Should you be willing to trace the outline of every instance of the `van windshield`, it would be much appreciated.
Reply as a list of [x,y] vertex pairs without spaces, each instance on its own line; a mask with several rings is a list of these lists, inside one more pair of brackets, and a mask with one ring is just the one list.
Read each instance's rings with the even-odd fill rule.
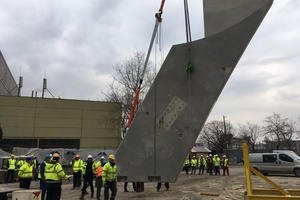
[[296,154],[286,154],[289,156],[293,159],[299,161],[300,161],[300,157]]

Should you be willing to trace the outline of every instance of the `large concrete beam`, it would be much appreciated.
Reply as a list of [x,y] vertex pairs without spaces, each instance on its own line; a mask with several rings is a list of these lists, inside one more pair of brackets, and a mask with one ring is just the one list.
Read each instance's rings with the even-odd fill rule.
[[[248,44],[272,4],[273,0],[204,0],[205,39],[193,41],[189,46],[185,43],[173,46],[140,108],[126,136],[117,150],[116,159],[118,166],[118,175],[125,181],[146,182],[151,181],[174,182],[181,170],[182,166],[210,112]],[[194,65],[194,72],[187,73],[186,68],[189,62]]]

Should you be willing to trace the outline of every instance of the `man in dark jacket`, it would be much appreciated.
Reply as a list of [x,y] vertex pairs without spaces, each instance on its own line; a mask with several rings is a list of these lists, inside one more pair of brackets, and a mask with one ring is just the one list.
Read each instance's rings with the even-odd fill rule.
[[86,193],[86,189],[88,185],[90,186],[91,190],[91,198],[95,197],[94,196],[94,191],[93,180],[94,176],[93,163],[93,159],[92,155],[89,155],[88,157],[86,166],[84,171],[83,172],[84,183],[81,195],[80,200],[83,200]]

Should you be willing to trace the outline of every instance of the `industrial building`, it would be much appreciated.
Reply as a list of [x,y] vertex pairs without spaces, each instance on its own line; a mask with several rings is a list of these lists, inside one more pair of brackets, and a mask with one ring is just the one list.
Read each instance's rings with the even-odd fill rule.
[[13,147],[44,148],[70,148],[93,149],[116,149],[121,141],[121,104],[109,102],[56,99],[29,97],[20,97],[18,92],[19,88],[14,79],[7,65],[1,52],[0,53],[0,77],[1,81],[0,88],[0,130],[3,134],[0,140],[1,148],[7,151],[11,151]]

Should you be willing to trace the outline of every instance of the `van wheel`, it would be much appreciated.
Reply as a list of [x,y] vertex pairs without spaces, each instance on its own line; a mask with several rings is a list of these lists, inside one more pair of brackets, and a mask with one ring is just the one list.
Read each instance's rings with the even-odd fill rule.
[[300,169],[299,168],[295,168],[297,169],[294,169],[294,172],[295,176],[300,177]]

